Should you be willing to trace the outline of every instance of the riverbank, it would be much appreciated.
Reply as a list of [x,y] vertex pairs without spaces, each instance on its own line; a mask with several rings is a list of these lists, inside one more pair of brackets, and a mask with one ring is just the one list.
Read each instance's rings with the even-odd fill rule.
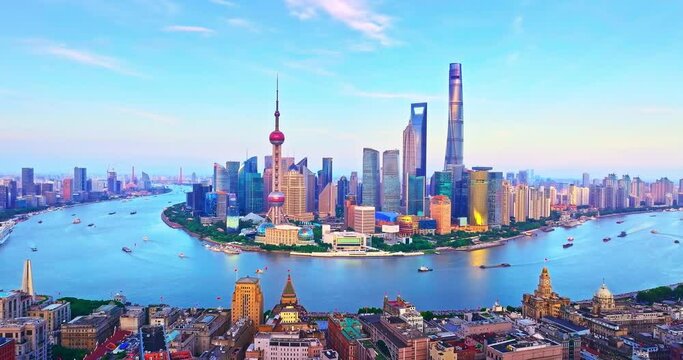
[[308,257],[329,258],[367,258],[390,257],[397,257],[416,256],[425,255],[425,252],[387,252],[383,251],[373,252],[346,252],[342,251],[332,252],[326,252],[310,253],[294,252],[295,251],[288,253],[292,256],[304,256]]

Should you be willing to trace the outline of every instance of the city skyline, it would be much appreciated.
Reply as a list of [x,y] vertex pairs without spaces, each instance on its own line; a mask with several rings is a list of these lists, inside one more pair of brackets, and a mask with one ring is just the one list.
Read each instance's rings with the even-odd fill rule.
[[[587,4],[537,4],[522,2],[502,5],[485,16],[479,4],[467,3],[420,8],[412,4],[373,4],[364,1],[340,2],[354,10],[346,18],[340,9],[315,1],[274,2],[269,12],[251,4],[202,2],[189,6],[171,2],[138,1],[131,4],[79,3],[15,4],[1,18],[6,27],[0,46],[8,56],[0,60],[0,120],[9,124],[0,135],[0,140],[8,148],[1,172],[16,172],[20,167],[33,166],[40,172],[65,172],[76,164],[91,169],[126,169],[132,164],[155,173],[175,174],[181,165],[187,173],[200,172],[209,164],[270,153],[263,140],[270,128],[272,82],[276,72],[283,78],[283,110],[290,146],[285,147],[283,156],[335,159],[335,177],[360,170],[363,147],[385,150],[401,148],[401,133],[410,115],[410,103],[428,102],[429,109],[427,174],[442,168],[448,115],[448,84],[445,75],[449,62],[463,63],[465,97],[465,163],[468,167],[486,165],[502,171],[531,168],[547,176],[580,176],[580,172],[599,173],[615,172],[654,178],[663,175],[678,178],[682,170],[670,162],[679,132],[680,74],[672,70],[682,50],[673,43],[681,31],[675,24],[675,8],[666,13],[631,4],[615,9],[598,9]],[[77,16],[90,31],[79,34],[59,28],[58,24]],[[30,29],[22,17],[35,7],[42,25]],[[632,92],[625,85],[636,73],[640,91]],[[130,11],[157,16],[154,20],[135,20]],[[651,131],[644,137],[641,126],[622,126],[644,122]],[[356,129],[361,127],[372,136],[358,136]],[[56,149],[66,161],[50,158]],[[276,54],[271,60],[263,60],[263,53]],[[605,56],[616,50],[624,56]],[[330,145],[329,138],[338,139],[338,145]],[[482,43],[497,44],[495,51]],[[183,56],[168,58],[182,49]],[[207,129],[193,137],[187,133]]]

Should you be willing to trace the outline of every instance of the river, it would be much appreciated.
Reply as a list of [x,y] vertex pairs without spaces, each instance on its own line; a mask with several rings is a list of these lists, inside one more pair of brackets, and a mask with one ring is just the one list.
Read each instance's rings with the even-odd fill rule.
[[[268,267],[260,277],[268,309],[277,302],[288,272],[291,272],[300,301],[311,311],[354,311],[363,306],[381,306],[383,296],[400,294],[421,309],[456,309],[488,306],[497,300],[506,305],[519,306],[523,293],[534,290],[541,269],[544,265],[549,268],[555,290],[561,295],[577,299],[590,298],[603,279],[615,294],[683,281],[683,245],[674,244],[675,239],[683,240],[683,212],[670,212],[610,217],[588,222],[576,228],[562,229],[512,241],[504,246],[470,252],[455,252],[404,258],[324,259],[262,253],[225,254],[208,251],[200,242],[181,231],[169,228],[160,220],[160,213],[166,206],[184,201],[183,189],[175,188],[171,193],[126,201],[112,201],[83,205],[37,215],[17,225],[7,242],[0,247],[0,289],[14,289],[20,285],[23,260],[32,259],[35,287],[39,293],[57,296],[72,296],[93,299],[111,298],[116,291],[125,294],[130,301],[145,304],[162,302],[180,306],[229,306],[237,268],[240,276],[254,275],[256,269]],[[495,264],[504,262],[512,264],[510,268],[478,269],[479,264]],[[565,250],[561,246],[569,236],[575,237],[575,246]],[[434,268],[434,272],[420,273],[416,269],[422,265]],[[134,249],[130,255],[121,251],[123,245]],[[74,226],[72,214],[80,218],[82,223]],[[629,234],[624,238],[616,237],[622,229]],[[612,241],[603,244],[604,236],[612,236]],[[650,234],[655,228],[660,234]],[[187,258],[178,257],[181,251]]]

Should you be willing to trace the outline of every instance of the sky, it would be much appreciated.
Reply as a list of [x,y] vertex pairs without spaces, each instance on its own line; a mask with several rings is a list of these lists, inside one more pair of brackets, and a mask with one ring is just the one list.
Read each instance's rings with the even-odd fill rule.
[[466,166],[487,165],[501,171],[531,168],[540,175],[578,177],[585,171],[600,177],[612,171],[650,178],[665,176],[683,178],[683,44],[683,3],[659,1],[444,1],[296,0],[247,1],[233,0],[28,0],[7,2],[0,13],[0,173],[19,173],[22,166],[34,166],[37,173],[68,173],[75,165],[88,167],[90,173],[103,173],[109,166],[121,171],[133,165],[150,173],[175,174],[182,165],[185,173],[209,174],[213,163],[259,155],[259,167],[271,149],[266,137],[272,131],[276,73],[280,80],[281,130],[286,134],[283,155],[309,158],[309,168],[320,169],[323,155],[334,157],[335,177],[361,169],[362,148],[402,149],[402,132],[408,122],[411,102],[428,102],[428,174],[443,167],[447,126],[448,65],[452,62],[463,63],[465,141],[464,154]]

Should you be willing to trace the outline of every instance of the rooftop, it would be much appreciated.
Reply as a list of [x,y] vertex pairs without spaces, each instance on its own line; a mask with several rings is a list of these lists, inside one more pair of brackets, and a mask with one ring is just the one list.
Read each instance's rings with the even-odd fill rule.
[[358,320],[354,318],[345,317],[341,319],[334,319],[340,325],[342,334],[346,339],[350,340],[354,340],[361,339],[369,337],[362,332],[362,326]]
[[560,318],[552,317],[545,317],[540,321],[554,325],[568,332],[582,332],[588,330],[587,328],[573,324],[572,322]]
[[54,303],[46,306],[40,310],[49,311],[55,310],[66,305],[67,304],[61,303]]
[[547,347],[550,346],[559,346],[559,344],[553,341],[546,339],[541,339],[531,336],[518,339],[512,339],[500,342],[490,345],[490,347],[502,353],[523,351]]
[[236,282],[239,284],[257,284],[259,283],[259,279],[257,278],[247,276],[242,278],[241,278]]

